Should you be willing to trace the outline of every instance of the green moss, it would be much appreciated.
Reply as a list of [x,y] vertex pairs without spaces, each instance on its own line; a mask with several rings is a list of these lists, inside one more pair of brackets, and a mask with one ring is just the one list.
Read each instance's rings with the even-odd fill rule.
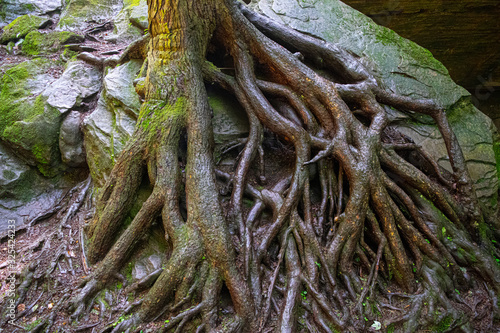
[[434,57],[430,51],[400,36],[394,31],[384,27],[378,27],[375,32],[376,41],[380,43],[385,46],[391,46],[395,45],[398,49],[414,59],[420,66],[425,66],[431,68],[435,68],[440,71],[438,72],[447,73],[446,68],[437,60]]
[[59,123],[61,115],[57,110],[46,106],[45,97],[39,96],[35,98],[31,97],[33,93],[30,89],[32,80],[36,80],[36,76],[43,75],[52,65],[50,61],[43,59],[35,59],[20,64],[7,70],[0,80],[0,138],[11,146],[16,147],[21,155],[27,159],[35,162],[43,174],[49,176],[55,175],[56,170],[54,166],[59,162],[58,142],[59,126],[55,125]]
[[82,41],[83,37],[77,34],[71,32],[65,31],[54,31],[47,33],[42,33],[38,31],[31,31],[26,37],[22,45],[22,51],[26,54],[31,55],[48,54],[53,53],[59,51],[64,44],[74,43]]
[[32,78],[45,72],[50,66],[50,62],[44,59],[35,59],[31,61],[24,62],[7,70],[0,80],[0,137],[7,126],[11,125],[12,123],[29,117],[34,113],[39,113],[39,105],[34,106],[30,103],[27,103],[24,99],[28,97],[33,93],[30,90],[28,79]]
[[74,27],[87,20],[98,19],[113,14],[113,7],[120,4],[121,2],[117,0],[71,0],[66,7],[66,8],[62,15],[58,25],[60,27]]
[[186,106],[186,99],[182,97],[176,100],[175,104],[171,105],[164,105],[164,102],[160,101],[150,101],[143,104],[141,108],[139,118],[141,120],[138,124],[143,130],[148,132],[150,137],[151,138],[165,129],[165,125],[172,121],[179,121],[183,122],[185,120]]
[[23,38],[30,32],[36,30],[42,26],[43,24],[47,22],[47,19],[45,18],[33,15],[24,15],[17,18],[4,28],[4,32],[0,38],[0,43],[5,43],[9,41]]
[[124,0],[124,5],[125,9],[127,7],[135,7],[140,5],[141,0]]

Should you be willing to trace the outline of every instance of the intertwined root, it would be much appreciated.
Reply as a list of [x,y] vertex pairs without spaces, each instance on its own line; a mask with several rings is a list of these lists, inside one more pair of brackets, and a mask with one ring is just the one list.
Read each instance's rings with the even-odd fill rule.
[[[145,103],[134,137],[120,157],[99,200],[97,217],[90,229],[89,259],[99,263],[91,279],[74,302],[76,309],[109,282],[127,259],[155,218],[161,214],[166,237],[174,246],[163,271],[147,281],[153,285],[134,314],[113,329],[117,332],[125,331],[141,323],[151,321],[166,312],[169,316],[164,331],[174,328],[180,333],[188,325],[194,325],[197,331],[265,331],[276,326],[280,332],[298,332],[299,325],[312,331],[331,332],[336,329],[364,332],[378,315],[367,303],[378,306],[376,301],[402,295],[411,299],[411,311],[392,320],[392,324],[404,323],[406,332],[447,320],[449,327],[461,326],[466,322],[453,305],[454,293],[475,287],[473,277],[481,276],[494,296],[500,294],[500,270],[493,257],[498,251],[491,243],[488,227],[483,220],[459,144],[446,119],[444,111],[431,100],[414,100],[385,91],[355,57],[335,46],[277,24],[230,1],[220,9],[214,37],[218,47],[232,56],[235,74],[225,74],[214,64],[191,59],[171,60],[169,72],[190,68],[188,80],[176,80],[164,106]],[[214,83],[236,96],[248,116],[251,129],[234,170],[214,170],[210,140],[210,113],[202,81]],[[383,105],[430,116],[434,119],[444,139],[453,171],[449,178],[442,176],[440,168],[421,148],[389,126]],[[290,171],[284,168],[275,180],[265,184],[263,174],[265,138],[264,129],[293,145],[294,164]],[[118,232],[146,168],[153,188],[152,193],[130,225],[112,244],[109,240]],[[180,134],[185,127],[188,139],[185,179],[181,177],[178,152]],[[225,217],[217,193],[215,177],[232,190]],[[232,299],[221,315],[217,309],[224,284]],[[403,291],[416,294],[388,293],[384,284],[392,278]],[[409,150],[424,160],[417,168],[406,157]],[[187,219],[182,218],[179,203],[184,194],[187,202]],[[315,65],[329,72],[328,77],[313,71]],[[260,165],[259,172],[253,172],[252,165]],[[182,121],[173,115],[186,115]],[[431,315],[438,308],[440,317]],[[252,203],[245,208],[244,199]],[[180,189],[185,183],[185,195]]]

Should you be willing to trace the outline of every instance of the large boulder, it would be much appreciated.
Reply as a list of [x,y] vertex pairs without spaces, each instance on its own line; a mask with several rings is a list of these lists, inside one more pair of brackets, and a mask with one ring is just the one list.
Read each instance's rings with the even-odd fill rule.
[[81,30],[85,23],[91,21],[106,21],[110,20],[116,16],[123,6],[123,0],[69,0],[66,7],[62,12],[60,20],[58,24],[58,28],[64,30],[71,30],[69,31]]
[[3,28],[3,33],[0,37],[0,43],[5,43],[23,38],[32,31],[42,28],[46,26],[52,22],[50,19],[34,15],[28,14],[19,17]]
[[64,45],[69,44],[80,43],[84,40],[83,36],[67,31],[52,31],[44,33],[39,31],[32,31],[27,34],[25,39],[22,44],[22,50],[25,54],[34,56],[50,54],[51,53],[57,52],[62,49]]
[[389,28],[427,48],[448,68],[453,79],[473,92],[478,85],[483,85],[486,80],[491,88],[500,87],[500,64],[498,60],[500,56],[500,49],[498,45],[500,34],[500,2],[492,0],[456,1],[375,0],[341,0],[374,19],[378,23]]
[[7,70],[0,80],[0,140],[13,149],[31,165],[36,165],[45,175],[53,175],[60,160],[57,145],[58,135],[61,115],[59,111],[47,105],[41,93],[48,85],[56,80],[50,73],[55,66],[53,62],[42,58],[24,62]]
[[64,181],[57,180],[50,180],[40,176],[38,172],[28,166],[11,151],[0,142],[0,215],[2,218],[0,221],[0,238],[3,238],[7,233],[9,226],[8,221],[14,219],[16,230],[23,229],[30,220],[43,213],[49,209],[60,200],[65,191]]
[[80,106],[83,100],[90,97],[100,91],[102,84],[102,74],[97,68],[88,65],[82,61],[70,61],[67,65],[65,70],[60,78],[49,86],[42,94],[46,99],[47,104],[53,107],[63,114],[72,108]]
[[11,22],[18,17],[27,14],[32,14],[39,15],[48,14],[62,9],[64,2],[63,0],[2,0],[0,3],[0,27],[4,26]]
[[[330,42],[338,44],[345,49],[359,56],[361,61],[376,74],[382,84],[396,93],[415,98],[432,98],[439,104],[446,108],[451,124],[462,146],[465,157],[482,205],[489,213],[496,210],[498,199],[498,176],[496,167],[500,161],[500,154],[495,156],[494,147],[497,143],[495,130],[490,119],[475,108],[467,91],[453,82],[444,66],[427,50],[389,30],[376,24],[368,17],[339,1],[289,0],[254,0],[251,5],[256,10],[295,29],[320,37]],[[400,113],[393,113],[392,119],[399,129],[420,144],[445,168],[449,168],[449,162],[441,139],[435,126],[425,117],[413,117]]]

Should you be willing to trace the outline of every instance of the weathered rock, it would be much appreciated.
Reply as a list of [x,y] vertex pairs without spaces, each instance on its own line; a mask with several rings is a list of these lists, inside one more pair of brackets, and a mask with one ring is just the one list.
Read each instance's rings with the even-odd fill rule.
[[[495,143],[492,122],[476,109],[470,101],[470,94],[464,89],[453,82],[444,66],[432,56],[430,52],[390,30],[376,24],[369,18],[339,1],[289,0],[261,0],[253,2],[253,7],[274,19],[297,29],[320,37],[330,42],[336,43],[345,49],[360,56],[361,61],[375,73],[386,87],[399,94],[416,98],[432,98],[446,109],[453,127],[462,146],[466,160],[482,204],[491,213],[497,204],[498,182],[496,166],[500,161],[496,160],[493,147]],[[425,118],[411,119],[403,115],[398,115],[398,125],[404,131],[424,146],[443,167],[447,166],[447,158],[444,151],[440,147],[444,147],[434,125],[427,125]]]
[[34,15],[28,14],[19,17],[3,28],[3,33],[0,37],[0,43],[4,44],[8,42],[24,38],[29,32],[42,28],[46,26],[52,22],[50,19]]
[[58,51],[66,44],[81,43],[84,39],[83,37],[77,34],[67,31],[52,31],[47,33],[43,33],[38,31],[31,31],[26,37],[22,45],[22,50],[25,54],[34,56],[42,54],[48,54],[53,53]]
[[146,0],[124,0],[124,7],[114,19],[115,27],[113,33],[107,39],[108,41],[121,42],[131,42],[141,37],[146,29],[148,28],[148,9]]
[[45,98],[39,94],[56,79],[47,73],[54,65],[51,61],[39,58],[24,62],[7,70],[0,80],[0,139],[13,149],[31,165],[36,165],[43,174],[51,176],[57,173],[57,166],[60,160],[58,149],[58,136],[61,113],[45,103]]
[[83,144],[83,134],[80,127],[82,123],[82,118],[80,112],[76,111],[72,111],[66,116],[61,125],[59,139],[59,147],[61,154],[61,158],[63,162],[72,167],[78,167],[84,165],[86,161],[86,157]]
[[33,169],[28,166],[1,143],[0,144],[0,217],[0,239],[5,236],[9,227],[8,220],[14,220],[16,229],[17,230],[24,228],[27,222],[47,210],[59,200],[63,194],[64,190],[60,187],[53,185],[57,182],[52,182],[42,177]]
[[150,256],[137,261],[132,271],[132,276],[135,280],[139,280],[143,278],[156,270],[161,267],[162,260],[159,254],[153,254]]
[[136,120],[140,105],[139,98],[133,86],[133,82],[140,70],[142,65],[142,61],[134,60],[110,70],[104,79],[104,89],[100,96],[97,107],[92,114],[85,119],[84,124],[84,139],[88,165],[92,176],[98,187],[103,185],[112,168],[117,157],[132,134],[134,130]]
[[142,61],[137,60],[133,60],[108,71],[108,73],[104,79],[104,86],[109,97],[119,102],[121,106],[137,115],[138,114],[141,103],[133,85],[134,80],[138,74],[142,66]]
[[0,3],[0,27],[4,26],[18,17],[26,14],[30,14],[41,15],[53,12],[62,9],[63,5],[63,0],[2,0]]
[[62,14],[57,27],[62,30],[71,30],[69,31],[81,30],[84,24],[89,21],[106,21],[111,19],[116,16],[123,6],[123,0],[70,0],[67,5]]
[[82,101],[100,91],[102,84],[102,77],[101,73],[97,68],[88,65],[82,61],[71,61],[68,64],[66,69],[60,78],[54,82],[43,92],[43,96],[47,98],[46,102],[51,106],[63,113],[65,113],[72,108],[80,106]]

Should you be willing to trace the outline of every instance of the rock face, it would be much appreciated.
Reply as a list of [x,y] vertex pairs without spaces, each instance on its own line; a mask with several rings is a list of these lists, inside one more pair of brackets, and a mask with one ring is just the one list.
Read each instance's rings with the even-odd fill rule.
[[101,86],[101,75],[99,71],[79,61],[69,63],[67,68],[58,80],[46,73],[54,66],[51,61],[41,58],[37,58],[20,64],[6,71],[1,80],[0,109],[0,139],[11,147],[31,165],[36,165],[43,174],[47,176],[57,175],[61,160],[59,153],[59,132],[63,114],[69,110],[80,105],[84,99],[98,92]]
[[50,19],[34,15],[28,14],[19,17],[3,28],[3,33],[0,37],[0,43],[5,43],[19,39],[23,38],[29,33],[43,27],[47,26],[51,21]]
[[35,56],[40,55],[44,55],[56,52],[60,50],[63,46],[67,44],[80,43],[84,40],[83,36],[67,31],[52,31],[47,33],[43,33],[38,31],[31,31],[26,37],[22,45],[22,50],[24,54]]
[[43,96],[47,98],[46,102],[63,114],[75,107],[80,106],[83,100],[97,93],[101,88],[101,84],[102,76],[100,71],[94,67],[88,65],[82,61],[70,61],[67,65],[66,69],[60,78],[49,86],[43,93]]
[[135,91],[133,81],[138,74],[142,66],[142,61],[134,60],[112,69],[110,69],[104,79],[104,88],[100,96],[97,107],[92,114],[85,119],[84,128],[85,146],[89,168],[93,179],[97,186],[100,187],[104,184],[114,164],[116,158],[133,132],[140,105],[139,97]]
[[76,111],[72,111],[65,118],[61,125],[59,139],[59,149],[61,153],[61,158],[63,162],[72,167],[79,167],[85,165],[86,159],[83,143],[83,134],[80,128],[82,121],[80,112]]
[[[453,82],[446,68],[425,49],[389,30],[376,24],[366,16],[339,1],[289,0],[261,0],[252,2],[253,8],[296,29],[318,36],[330,42],[336,43],[351,52],[358,55],[366,66],[372,69],[386,87],[399,94],[416,98],[432,98],[439,104],[446,108],[452,126],[462,146],[468,166],[483,207],[489,212],[494,212],[498,203],[498,183],[497,166],[500,161],[500,154],[495,155],[494,147],[498,145],[494,140],[496,134],[491,120],[474,107],[467,91]],[[393,114],[393,124],[420,144],[445,168],[449,168],[448,158],[440,148],[444,146],[435,126],[431,124],[423,116],[413,120],[407,115]]]
[[35,217],[40,213],[48,209],[61,198],[64,193],[63,189],[55,185],[56,181],[51,181],[42,177],[34,170],[27,165],[0,142],[0,215],[2,218],[0,221],[0,239],[6,235],[8,228],[8,220],[15,220],[16,230],[24,228],[26,223]]
[[140,38],[148,27],[148,9],[146,0],[124,0],[124,7],[116,17],[114,21],[115,25],[115,28],[112,35],[107,38],[108,41],[119,42],[130,42]]
[[41,15],[46,14],[62,9],[63,5],[63,0],[2,0],[0,3],[0,28],[6,25],[18,17],[22,15],[29,14]]
[[455,1],[421,1],[399,0],[342,0],[347,4],[362,12],[372,18],[378,23],[392,29],[400,34],[429,49],[450,71],[451,77],[461,85],[473,90],[478,85],[482,84],[481,79],[500,87],[500,50],[499,46],[500,40],[500,2],[493,0]]
[[62,13],[58,25],[59,29],[72,31],[77,30],[81,30],[85,22],[91,21],[104,21],[112,19],[123,7],[123,0],[69,0],[66,7]]
[[38,167],[41,172],[47,175],[53,175],[59,162],[57,144],[60,121],[60,114],[56,109],[46,106],[44,97],[39,94],[56,78],[46,72],[50,71],[53,65],[49,60],[40,58],[24,62],[7,70],[0,80],[0,138],[4,143],[12,148],[30,164]]

